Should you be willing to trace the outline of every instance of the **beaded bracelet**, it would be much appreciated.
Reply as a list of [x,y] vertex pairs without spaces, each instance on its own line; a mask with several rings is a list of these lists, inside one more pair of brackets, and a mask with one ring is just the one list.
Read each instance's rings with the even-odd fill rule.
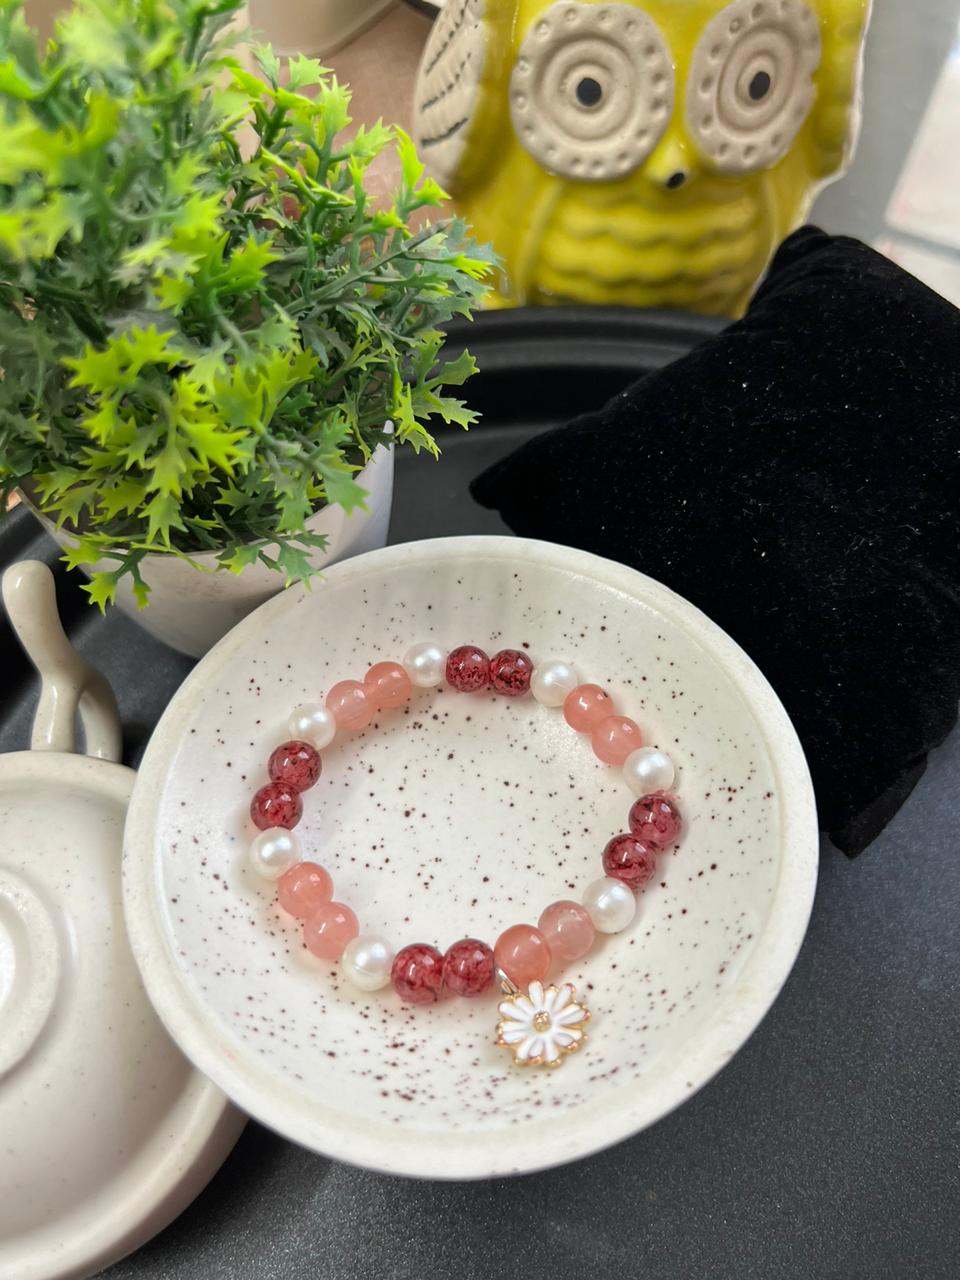
[[[249,813],[259,832],[250,845],[250,862],[259,876],[276,881],[279,906],[302,921],[304,945],[317,957],[340,964],[343,973],[359,990],[374,991],[391,983],[401,999],[412,1004],[433,1002],[445,993],[474,998],[498,984],[502,988],[496,1043],[510,1049],[517,1064],[554,1066],[583,1045],[589,1013],[570,984],[543,986],[552,961],[571,963],[588,953],[597,933],[618,933],[633,920],[636,896],[655,877],[657,855],[677,844],[681,825],[680,811],[673,796],[674,764],[663,751],[642,745],[641,730],[633,720],[616,714],[609,694],[596,684],[581,684],[573,667],[558,659],[535,666],[526,651],[506,649],[489,658],[480,648],[465,644],[448,653],[431,641],[412,647],[401,663],[382,661],[371,667],[363,681],[343,680],[328,692],[325,703],[297,707],[288,722],[292,738],[274,749],[268,763],[269,782],[254,794]],[[376,713],[402,707],[416,687],[433,689],[443,684],[464,694],[491,691],[510,698],[530,693],[544,707],[562,707],[565,720],[575,731],[590,735],[594,752],[602,762],[621,767],[627,784],[637,797],[629,812],[629,831],[612,837],[602,853],[605,876],[588,885],[581,903],[565,900],[552,903],[540,915],[537,928],[523,923],[506,928],[492,947],[472,937],[458,941],[442,953],[432,945],[414,942],[394,954],[384,938],[362,934],[351,907],[333,900],[333,882],[326,868],[302,859],[299,841],[292,831],[302,816],[302,793],[316,783],[323,767],[320,754],[340,732],[366,729]]]

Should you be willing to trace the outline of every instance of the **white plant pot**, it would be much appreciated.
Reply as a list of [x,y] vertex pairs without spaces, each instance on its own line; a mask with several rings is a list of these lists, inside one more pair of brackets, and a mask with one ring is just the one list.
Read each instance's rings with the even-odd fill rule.
[[[177,557],[159,554],[146,556],[141,570],[151,590],[148,607],[138,608],[128,576],[120,580],[115,604],[144,629],[173,648],[196,658],[203,654],[244,617],[283,589],[282,575],[257,561],[238,574],[216,569],[216,553],[200,553],[193,558],[202,569]],[[394,463],[393,448],[379,447],[356,481],[367,491],[366,511],[356,509],[348,516],[340,506],[324,506],[306,525],[311,532],[327,535],[326,551],[306,549],[314,565],[321,569],[345,558],[385,546],[392,506]],[[71,536],[40,515],[42,522],[62,546],[71,546]],[[92,571],[114,568],[112,561],[97,562]]]

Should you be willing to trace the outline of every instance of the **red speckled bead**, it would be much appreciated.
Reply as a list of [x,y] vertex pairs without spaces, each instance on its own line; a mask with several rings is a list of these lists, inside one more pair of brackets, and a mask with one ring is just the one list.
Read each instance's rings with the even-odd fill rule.
[[594,753],[603,762],[610,765],[622,766],[632,752],[642,746],[642,736],[638,725],[630,718],[614,715],[602,720],[593,730],[591,740]]
[[656,867],[656,853],[634,835],[626,833],[614,837],[606,846],[603,853],[603,866],[607,875],[623,882],[636,892],[641,892],[654,875]]
[[397,662],[385,661],[372,665],[364,678],[363,686],[368,696],[378,709],[394,709],[409,700],[413,685],[405,669]]
[[316,863],[305,861],[293,865],[277,881],[277,893],[279,905],[290,914],[299,918],[305,918],[332,899],[333,883],[328,872]]
[[631,832],[649,847],[659,850],[666,849],[675,844],[679,839],[682,823],[680,811],[673,799],[661,794],[650,794],[637,800],[630,809],[629,822]]
[[495,964],[518,987],[525,987],[534,980],[542,980],[548,972],[552,959],[550,949],[542,933],[531,925],[519,924],[509,928],[500,935],[494,947]]
[[447,951],[443,959],[443,981],[446,988],[458,996],[473,997],[487,990],[494,983],[494,952],[488,945],[478,940],[469,938],[454,943]]
[[339,960],[345,948],[359,933],[359,926],[356,916],[348,905],[330,901],[317,908],[305,921],[303,932],[304,945],[317,957],[332,962]]
[[297,825],[302,815],[302,801],[298,792],[287,785],[279,782],[272,782],[259,789],[253,797],[250,804],[250,815],[256,827],[262,831],[272,827],[281,827],[289,829]]
[[565,700],[563,706],[563,714],[568,725],[579,733],[591,733],[605,719],[611,716],[614,710],[613,702],[609,694],[597,684],[583,684],[572,690]]
[[472,645],[463,645],[451,651],[447,659],[445,674],[448,685],[460,692],[478,692],[487,688],[490,680],[490,659],[484,651]]
[[513,650],[501,650],[491,660],[489,666],[490,683],[497,693],[506,696],[521,696],[528,692],[534,668],[531,658],[523,651]]
[[268,765],[268,773],[273,782],[284,784],[294,791],[301,792],[313,786],[320,776],[322,767],[320,754],[310,744],[299,740],[291,740],[282,744],[271,754]]
[[595,929],[589,914],[581,904],[568,900],[561,900],[551,904],[542,913],[538,922],[538,926],[555,958],[568,963],[581,958],[589,952],[595,939]]
[[394,988],[403,1001],[417,1004],[434,1002],[439,998],[443,979],[443,957],[438,949],[427,944],[411,944],[398,951],[392,966],[391,978]]

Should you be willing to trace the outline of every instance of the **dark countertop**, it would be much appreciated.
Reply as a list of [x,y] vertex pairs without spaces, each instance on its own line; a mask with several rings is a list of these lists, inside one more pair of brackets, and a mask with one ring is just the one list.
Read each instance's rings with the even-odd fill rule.
[[[251,1123],[223,1168],[191,1208],[149,1245],[103,1274],[110,1280],[367,1280],[483,1280],[524,1275],[570,1280],[589,1275],[691,1280],[953,1280],[960,1272],[960,734],[954,732],[895,821],[856,863],[825,846],[812,924],[795,968],[771,1013],[727,1068],[679,1111],[614,1149],[564,1168],[513,1180],[463,1184],[412,1182],[365,1172],[307,1153]],[[489,353],[482,392],[488,423],[468,438],[450,437],[442,464],[400,457],[391,541],[439,533],[501,531],[499,519],[465,499],[466,481],[526,435],[618,385],[612,339],[595,357],[586,389],[545,377],[538,394],[511,395],[505,365],[518,356],[512,339]],[[150,728],[190,664],[144,635],[132,621],[85,609],[75,583],[60,581],[60,596],[67,628],[84,654],[107,671],[118,694],[129,762],[136,763]],[[5,622],[0,627],[6,700],[0,738],[2,750],[25,746],[35,692]],[[54,547],[20,512],[0,532],[2,563],[28,554],[54,562]],[[677,353],[677,335],[660,349],[625,361],[618,381]]]

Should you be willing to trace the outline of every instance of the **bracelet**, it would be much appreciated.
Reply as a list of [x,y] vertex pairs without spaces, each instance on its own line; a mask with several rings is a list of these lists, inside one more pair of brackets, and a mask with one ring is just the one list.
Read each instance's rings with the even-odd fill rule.
[[[536,666],[524,650],[503,649],[491,659],[478,647],[464,644],[449,652],[430,641],[411,648],[401,663],[386,661],[371,666],[363,681],[345,680],[331,688],[324,703],[300,706],[289,719],[291,738],[275,748],[268,761],[269,782],[254,794],[249,813],[259,832],[250,845],[249,861],[258,875],[277,882],[277,899],[282,910],[303,921],[303,944],[317,957],[340,964],[344,976],[361,991],[374,991],[391,983],[402,1000],[414,1004],[434,1002],[443,994],[476,997],[498,984],[502,991],[495,1043],[510,1049],[517,1064],[554,1066],[583,1045],[589,1012],[570,984],[543,986],[553,960],[568,964],[588,954],[597,933],[619,933],[634,919],[637,895],[654,879],[658,855],[675,846],[681,832],[681,812],[671,791],[676,773],[671,758],[658,749],[643,745],[640,728],[632,719],[616,714],[611,696],[597,684],[581,684],[572,665],[555,659]],[[413,942],[395,953],[382,937],[362,934],[352,908],[333,899],[333,880],[325,867],[305,859],[293,830],[303,814],[302,796],[321,776],[321,754],[340,732],[366,729],[376,714],[403,706],[416,688],[436,688],[444,683],[457,692],[520,697],[530,692],[542,706],[561,709],[566,722],[579,733],[589,734],[594,752],[605,763],[621,767],[627,785],[637,797],[629,811],[629,831],[613,836],[602,853],[604,876],[588,885],[580,903],[565,899],[548,905],[536,925],[515,924],[500,934],[493,947],[475,938],[460,939],[443,953],[431,944]]]

